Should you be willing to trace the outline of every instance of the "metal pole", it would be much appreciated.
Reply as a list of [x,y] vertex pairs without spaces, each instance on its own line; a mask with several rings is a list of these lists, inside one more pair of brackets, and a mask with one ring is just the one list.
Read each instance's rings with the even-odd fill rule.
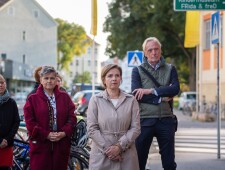
[[194,114],[198,114],[199,110],[199,99],[200,101],[199,93],[200,95],[199,90],[199,46],[196,46],[196,93],[197,91],[196,100],[196,108],[195,112],[197,112]]
[[220,108],[220,87],[219,89],[220,81],[220,75],[219,77],[220,70],[220,66],[219,62],[220,64],[219,59],[220,59],[219,54],[219,43],[217,43],[217,126],[218,124],[217,129],[217,142],[218,146],[217,157],[219,159],[221,158],[220,147],[220,135],[221,123]]
[[94,96],[95,86],[95,70],[94,72],[95,64],[95,41],[94,40],[95,36],[94,35],[92,45],[92,49],[91,64],[92,78],[92,93]]

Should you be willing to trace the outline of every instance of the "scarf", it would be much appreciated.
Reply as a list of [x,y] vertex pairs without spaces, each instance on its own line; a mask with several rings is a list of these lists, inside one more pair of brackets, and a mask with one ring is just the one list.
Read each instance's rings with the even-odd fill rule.
[[49,127],[52,132],[53,130],[54,120],[53,113],[53,109],[49,100],[47,100],[47,102],[49,113]]
[[7,89],[6,89],[4,94],[1,96],[0,97],[0,105],[5,104],[3,103],[7,102],[10,97],[10,96]]

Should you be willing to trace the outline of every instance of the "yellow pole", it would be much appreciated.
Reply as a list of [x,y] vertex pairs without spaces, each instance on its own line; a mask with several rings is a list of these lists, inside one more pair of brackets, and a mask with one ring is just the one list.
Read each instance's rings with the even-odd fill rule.
[[92,8],[91,15],[91,34],[93,35],[92,48],[91,62],[92,78],[92,90],[93,88],[92,94],[94,94],[95,88],[95,70],[94,72],[95,68],[95,40],[94,42],[95,37],[97,34],[97,0],[92,0],[91,3],[91,10]]
[[91,3],[92,1],[91,6],[91,10],[92,8],[91,15],[91,34],[95,36],[97,35],[97,0],[92,0]]

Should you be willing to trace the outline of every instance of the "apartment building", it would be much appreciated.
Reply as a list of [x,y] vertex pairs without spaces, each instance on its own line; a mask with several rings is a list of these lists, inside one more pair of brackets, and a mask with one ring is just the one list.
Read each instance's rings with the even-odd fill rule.
[[32,76],[34,68],[41,65],[51,65],[56,67],[57,61],[57,24],[53,18],[34,0],[0,0],[0,58],[0,72],[6,77],[8,88],[12,93],[16,93],[22,91],[27,91],[29,87],[31,87],[34,80],[33,76]]
[[217,54],[218,49],[217,45],[213,44],[212,45],[212,40],[211,36],[212,28],[211,23],[212,25],[212,14],[216,12],[214,11],[201,11],[200,16],[200,43],[198,47],[197,48],[197,75],[197,89],[199,96],[198,95],[198,99],[200,106],[204,101],[202,100],[205,100],[207,104],[208,103],[216,102],[217,92],[217,88],[218,86],[220,90],[220,103],[222,107],[221,108],[225,107],[225,75],[225,61],[225,55],[223,51],[225,46],[224,45],[224,41],[225,37],[224,35],[225,21],[224,12],[220,11],[220,21],[219,19],[220,25],[219,32],[220,32],[219,36],[220,41],[219,46],[219,77],[220,81],[219,82],[219,86],[217,84],[217,77],[218,79],[217,72],[218,71],[217,64],[217,60],[218,52]]
[[[74,78],[78,75],[82,75],[85,71],[90,72],[91,77],[93,74],[96,85],[97,84],[101,83],[101,77],[100,79],[101,73],[101,61],[100,57],[101,57],[99,52],[100,48],[100,44],[99,44],[96,42],[94,42],[94,46],[92,45],[87,48],[86,53],[85,53],[80,56],[74,56],[73,60],[70,64],[69,69],[70,70],[69,74],[63,73],[62,74],[64,78],[64,79],[67,83],[67,86],[72,87]],[[94,65],[92,69],[92,66],[92,55],[94,55]],[[94,52],[92,51],[93,49],[94,47]],[[91,80],[90,80],[91,82],[93,81]]]

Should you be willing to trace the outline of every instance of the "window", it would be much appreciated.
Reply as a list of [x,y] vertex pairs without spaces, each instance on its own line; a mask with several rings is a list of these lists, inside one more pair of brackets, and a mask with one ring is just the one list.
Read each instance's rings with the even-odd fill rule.
[[22,38],[24,42],[26,39],[26,31],[23,31],[23,33]]
[[26,59],[26,55],[24,53],[23,58],[23,62],[25,65]]
[[88,51],[89,56],[91,53],[91,48],[89,46]]
[[204,24],[205,30],[204,28],[205,32],[205,36],[204,47],[203,45],[204,49],[209,49],[210,48],[211,40],[210,28],[211,24],[211,20],[208,20],[204,22]]
[[196,99],[196,94],[187,94],[187,99]]
[[6,53],[2,53],[1,55],[1,59],[4,60],[8,59],[7,58],[7,54]]
[[79,66],[79,62],[80,61],[76,60],[76,66]]
[[97,72],[94,72],[94,76],[96,80],[97,77]]
[[91,66],[91,62],[92,61],[88,60],[88,66]]
[[8,15],[13,16],[14,16],[15,12],[14,7],[10,6],[8,9]]
[[97,66],[98,62],[97,64],[97,60],[95,60],[95,66]]
[[38,10],[34,10],[33,14],[35,18],[38,18],[39,16],[39,11]]

